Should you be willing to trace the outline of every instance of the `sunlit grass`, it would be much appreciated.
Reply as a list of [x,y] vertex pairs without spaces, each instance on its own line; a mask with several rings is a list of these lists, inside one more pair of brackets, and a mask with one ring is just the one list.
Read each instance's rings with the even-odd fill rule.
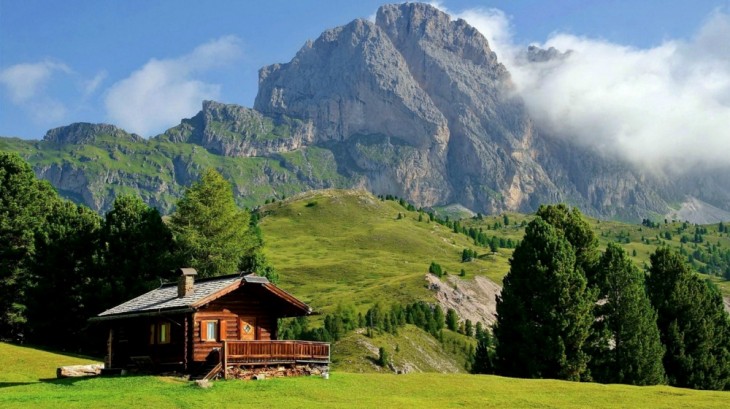
[[[201,389],[179,378],[143,376],[52,380],[56,366],[69,363],[68,357],[0,343],[0,407],[5,408],[129,408],[152,407],[161,409],[213,407],[218,408],[344,408],[440,408],[463,407],[496,408],[541,408],[545,407],[576,408],[726,408],[729,396],[728,392],[698,391],[661,386],[640,387],[545,380],[526,380],[483,375],[416,373],[403,375],[383,374],[360,374],[333,372],[328,380],[317,377],[278,378],[261,381],[216,381],[211,389]],[[25,356],[28,360],[19,365],[8,360],[15,355]]]

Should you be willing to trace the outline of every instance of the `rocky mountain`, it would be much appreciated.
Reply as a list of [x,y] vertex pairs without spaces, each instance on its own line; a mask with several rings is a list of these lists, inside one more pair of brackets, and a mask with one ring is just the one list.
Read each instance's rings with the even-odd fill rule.
[[[537,128],[513,85],[509,72],[491,49],[486,39],[473,27],[426,4],[410,3],[381,6],[374,22],[360,20],[326,31],[314,41],[308,41],[290,62],[263,67],[259,74],[259,90],[253,109],[205,101],[201,112],[161,135],[145,140],[108,125],[75,124],[49,131],[43,141],[0,140],[0,148],[20,151],[34,166],[39,175],[53,182],[61,192],[98,210],[107,209],[117,192],[137,190],[151,203],[168,212],[178,193],[206,166],[215,166],[233,181],[242,204],[257,204],[268,198],[323,187],[364,187],[376,193],[398,195],[424,207],[457,204],[476,212],[533,211],[540,203],[567,202],[579,206],[588,214],[610,218],[633,219],[662,217],[690,196],[721,209],[730,210],[730,171],[670,177],[645,171],[614,158],[608,158]],[[558,51],[530,48],[525,59],[535,63],[566,56]]]

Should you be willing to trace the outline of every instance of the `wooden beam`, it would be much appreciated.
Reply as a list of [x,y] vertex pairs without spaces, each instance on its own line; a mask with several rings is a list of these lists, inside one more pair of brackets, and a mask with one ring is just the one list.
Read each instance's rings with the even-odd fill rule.
[[187,313],[184,317],[184,324],[183,347],[183,368],[186,373],[188,370],[188,358],[189,330],[189,326],[188,324],[189,318]]
[[223,340],[222,352],[223,356],[223,366],[222,371],[223,369],[223,375],[224,379],[227,379],[227,368],[228,364],[227,341]]
[[107,370],[108,369],[112,368],[113,358],[112,360],[113,347],[112,349],[113,337],[113,327],[110,326],[109,331],[107,343],[107,362],[105,362],[106,366]]

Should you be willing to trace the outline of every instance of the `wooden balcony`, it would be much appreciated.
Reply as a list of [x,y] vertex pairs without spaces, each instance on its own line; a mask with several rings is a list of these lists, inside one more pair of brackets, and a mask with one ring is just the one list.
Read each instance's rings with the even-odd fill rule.
[[321,342],[286,340],[248,341],[228,340],[223,342],[222,357],[224,368],[231,364],[245,364],[258,365],[289,363],[309,363],[330,364],[330,343]]

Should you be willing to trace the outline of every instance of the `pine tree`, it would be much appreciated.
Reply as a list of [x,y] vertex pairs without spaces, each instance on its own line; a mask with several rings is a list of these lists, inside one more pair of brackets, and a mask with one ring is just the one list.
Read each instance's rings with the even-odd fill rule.
[[[88,310],[92,306],[87,304],[89,292],[89,284],[94,276],[94,258],[97,247],[101,220],[100,216],[88,208],[64,200],[58,202],[47,217],[47,223],[42,232],[36,235],[36,255],[33,265],[32,281],[34,285],[28,289],[28,318],[30,329],[27,339],[32,342],[66,348],[83,346],[83,342],[90,339],[81,335],[86,318],[99,313],[98,309]],[[61,313],[49,315],[49,306]]]
[[197,268],[200,278],[235,273],[244,265],[247,257],[251,257],[260,243],[249,225],[250,214],[235,204],[231,185],[216,170],[208,169],[203,174],[200,180],[187,189],[183,197],[177,204],[177,211],[171,216],[170,225],[180,250],[180,265]]
[[594,323],[594,332],[590,338],[592,342],[590,353],[592,357],[589,367],[594,380],[605,383],[624,383],[638,385],[651,385],[663,383],[665,379],[662,359],[664,352],[656,322],[656,315],[644,290],[644,278],[619,245],[610,243],[601,258],[597,268],[606,285],[603,302],[595,307],[597,319]]
[[474,329],[473,324],[471,320],[467,319],[466,321],[465,319],[464,334],[470,337],[474,336]]
[[670,385],[700,389],[715,389],[720,390],[730,387],[730,332],[728,314],[724,311],[722,298],[718,290],[710,283],[693,274],[681,255],[667,248],[659,248],[651,257],[651,265],[647,279],[647,288],[650,299],[658,315],[657,321],[662,341],[666,348],[664,359],[664,366]]
[[446,315],[446,326],[449,330],[453,331],[457,331],[458,329],[458,317],[455,310],[453,308],[449,308]]
[[110,211],[106,214],[100,234],[99,269],[96,279],[98,281],[96,294],[101,298],[99,302],[104,304],[100,311],[120,303],[145,292],[159,285],[159,279],[169,277],[173,250],[172,233],[164,223],[157,209],[147,206],[139,196],[120,195],[115,200]]
[[595,234],[581,214],[578,208],[569,209],[565,204],[560,204],[556,205],[541,205],[536,214],[546,222],[562,232],[564,236],[574,249],[576,257],[576,264],[586,275],[590,286],[594,285],[591,275],[600,255],[598,248],[598,241]]
[[15,339],[21,334],[26,323],[26,305],[25,292],[31,284],[29,276],[35,251],[35,237],[44,227],[51,210],[60,200],[50,183],[38,180],[30,166],[17,154],[0,151],[0,339]]
[[429,273],[433,274],[440,278],[441,277],[443,276],[443,272],[441,266],[435,262],[432,261],[431,265],[429,267]]
[[494,373],[494,354],[492,346],[492,340],[489,332],[481,332],[481,335],[477,336],[477,345],[474,356],[474,360],[471,366],[471,373],[478,374],[490,374]]
[[494,332],[497,340],[496,361],[498,373],[506,376],[555,378],[573,380],[580,380],[586,372],[588,358],[583,349],[593,319],[592,307],[595,300],[593,293],[586,290],[586,280],[581,270],[576,268],[576,256],[570,244],[562,234],[540,217],[536,217],[527,227],[525,237],[514,251],[509,272],[504,279],[503,290],[497,300],[497,322]]

